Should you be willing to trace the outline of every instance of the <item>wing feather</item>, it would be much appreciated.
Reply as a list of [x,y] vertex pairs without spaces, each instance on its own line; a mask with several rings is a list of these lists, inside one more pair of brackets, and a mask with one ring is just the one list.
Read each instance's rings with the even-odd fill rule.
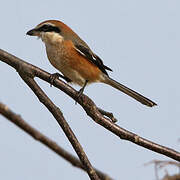
[[107,75],[109,74],[105,71],[107,70],[112,71],[112,69],[104,65],[103,62],[96,54],[92,53],[92,51],[88,48],[81,45],[77,45],[76,43],[75,47],[76,51],[80,53],[82,56],[86,57],[87,61],[88,60],[95,65],[104,73]]

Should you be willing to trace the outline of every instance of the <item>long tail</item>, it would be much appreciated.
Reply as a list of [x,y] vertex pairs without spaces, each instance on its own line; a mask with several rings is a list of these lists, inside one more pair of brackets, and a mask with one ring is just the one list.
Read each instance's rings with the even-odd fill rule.
[[112,79],[106,75],[104,76],[105,80],[103,82],[121,91],[135,99],[145,105],[150,106],[148,107],[152,107],[158,104],[156,104],[156,103],[145,97],[131,89],[127,87]]

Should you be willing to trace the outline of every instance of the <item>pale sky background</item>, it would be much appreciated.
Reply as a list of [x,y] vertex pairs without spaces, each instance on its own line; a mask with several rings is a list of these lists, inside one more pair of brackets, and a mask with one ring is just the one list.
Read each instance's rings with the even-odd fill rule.
[[[106,110],[112,111],[118,120],[117,124],[143,137],[165,146],[180,150],[179,135],[180,83],[179,84],[180,55],[180,0],[118,0],[114,1],[94,0],[88,1],[78,0],[74,1],[64,0],[47,1],[43,0],[35,1],[7,0],[1,2],[1,8],[0,15],[1,19],[0,48],[5,50],[51,73],[58,72],[49,63],[46,56],[44,44],[34,37],[26,36],[26,32],[41,22],[48,19],[59,19],[68,25],[87,42],[94,52],[102,58],[105,64],[114,70],[109,75],[120,82],[150,98],[157,103],[158,107],[150,108],[146,107],[107,85],[95,84],[86,88],[85,93],[94,100],[96,104]],[[164,156],[153,152],[126,141],[121,140],[89,118],[79,105],[75,105],[73,100],[62,92],[39,79],[38,82],[55,104],[63,111],[64,115],[83,147],[93,165],[97,168],[107,173],[116,180],[124,179],[151,180],[155,179],[153,166],[144,167],[143,164],[154,159],[170,160]],[[53,152],[35,140],[0,115],[0,179],[23,179],[30,180],[35,179],[52,180],[88,179],[87,174],[71,165]],[[0,101],[6,104],[15,112],[19,114],[30,124],[55,141],[64,148],[75,155],[74,151],[58,124],[46,108],[40,103],[36,97],[21,79],[15,70],[6,64],[0,62],[0,74],[1,90]],[[176,172],[171,169],[171,173]]]

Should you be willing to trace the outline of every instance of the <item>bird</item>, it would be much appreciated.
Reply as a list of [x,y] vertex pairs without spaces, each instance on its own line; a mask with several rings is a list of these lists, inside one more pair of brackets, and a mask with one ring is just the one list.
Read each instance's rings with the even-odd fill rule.
[[158,105],[156,103],[137,92],[129,88],[113,79],[109,76],[107,71],[112,71],[112,69],[104,64],[100,57],[93,52],[86,42],[81,39],[71,28],[62,22],[58,20],[47,20],[42,22],[26,33],[27,35],[32,36],[36,36],[42,40],[45,44],[47,56],[51,64],[59,71],[63,74],[55,73],[54,74],[66,80],[67,82],[79,85],[82,88],[78,91],[80,96],[82,94],[86,86],[92,83],[98,82],[107,84],[117,89],[133,98],[143,104],[149,107],[154,107],[152,106]]

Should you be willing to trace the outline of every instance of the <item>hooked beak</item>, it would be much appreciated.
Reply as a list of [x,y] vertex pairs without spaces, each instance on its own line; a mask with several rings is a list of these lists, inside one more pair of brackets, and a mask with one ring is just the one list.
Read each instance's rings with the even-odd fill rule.
[[29,30],[26,34],[26,35],[35,36],[39,36],[39,32],[35,29],[33,29]]

